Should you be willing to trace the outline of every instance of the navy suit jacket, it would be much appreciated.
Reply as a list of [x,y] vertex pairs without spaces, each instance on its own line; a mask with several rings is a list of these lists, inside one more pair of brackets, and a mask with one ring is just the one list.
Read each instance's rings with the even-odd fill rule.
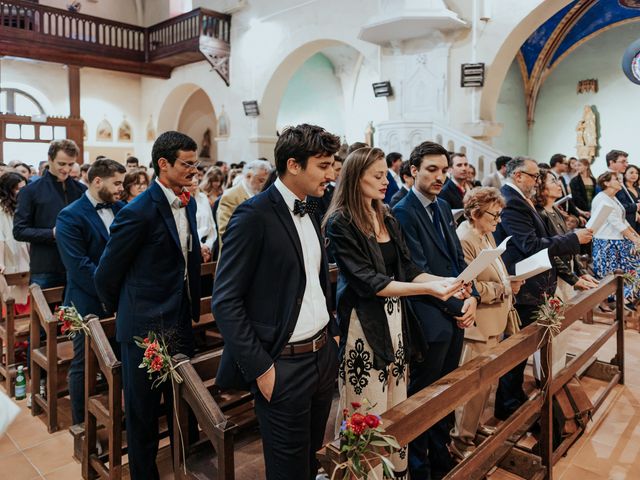
[[[494,234],[496,244],[500,244],[508,236],[512,237],[506,246],[506,250],[503,254],[502,258],[510,274],[515,274],[515,264],[548,247],[550,257],[578,254],[580,247],[576,233],[552,236],[546,228],[542,219],[532,206],[518,192],[508,185],[504,185],[500,190],[506,202],[506,207],[502,210],[501,219]],[[556,287],[557,277],[554,262],[551,262],[552,269],[528,279],[521,288],[516,298],[519,304],[530,305],[537,305],[541,303],[544,294],[553,295]]]
[[[447,245],[447,250],[440,243],[436,229],[426,210],[412,189],[396,206],[392,211],[400,223],[413,261],[424,272],[444,277],[455,277],[467,267],[462,248],[455,231],[456,227],[449,205],[444,200],[435,197],[442,215],[443,228]],[[453,316],[462,316],[461,309],[464,301],[452,297],[445,302],[429,296],[423,296],[412,299],[412,306],[425,334],[427,342],[437,342],[449,340],[455,328],[459,328]],[[448,252],[455,252],[452,259]],[[474,290],[474,296],[478,293]]]
[[[265,191],[244,202],[235,210],[227,228],[220,258],[218,263],[212,298],[212,310],[224,339],[225,346],[215,383],[221,386],[247,389],[255,386],[255,379],[267,371],[279,355],[293,333],[299,314],[306,285],[306,276],[300,240],[289,210],[280,192],[273,185]],[[311,215],[321,247],[322,259],[319,278],[327,303],[327,313],[329,317],[329,331],[332,336],[339,335],[339,330],[331,313],[330,286],[327,257],[317,218]]]
[[[177,329],[190,332],[192,320],[198,322],[200,313],[200,274],[201,256],[196,224],[196,203],[192,197],[186,208],[190,234],[190,242],[186,265],[184,261],[177,229],[171,208],[161,187],[154,180],[149,188],[120,210],[111,227],[111,234],[94,276],[96,289],[107,310],[117,311],[116,324],[116,339],[120,342],[132,342],[134,336],[144,336],[151,330],[161,333]],[[180,318],[181,308],[185,297],[191,302],[191,318]],[[184,282],[185,266],[188,274],[188,290]]]
[[458,188],[456,184],[449,178],[445,183],[438,197],[446,201],[449,205],[451,209],[460,209],[464,208],[463,200],[464,196]]
[[620,191],[616,193],[616,197],[625,209],[625,217],[627,221],[634,230],[637,230],[637,225],[636,216],[638,212],[637,204],[632,195],[624,186]]
[[[102,317],[110,315],[114,311],[106,311],[97,294],[94,283],[95,272],[101,256],[109,238],[109,233],[96,210],[85,194],[61,211],[56,222],[56,237],[58,250],[66,270],[67,281],[64,304],[69,306],[73,304],[82,316],[93,314]],[[111,208],[115,216],[125,204],[117,201]]]
[[15,212],[13,233],[16,240],[30,243],[30,271],[35,274],[44,273],[64,273],[65,269],[57,249],[53,230],[59,212],[82,195],[87,188],[69,177],[64,183],[65,190],[62,182],[58,182],[56,177],[47,170],[41,178],[25,186],[18,195],[16,212]]
[[385,194],[384,203],[388,205],[393,197],[399,190],[399,188],[395,180],[390,171],[387,171],[387,179],[389,183]]

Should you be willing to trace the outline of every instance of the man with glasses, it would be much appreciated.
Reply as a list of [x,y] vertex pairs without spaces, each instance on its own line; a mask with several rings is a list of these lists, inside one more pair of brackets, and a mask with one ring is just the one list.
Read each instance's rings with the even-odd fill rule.
[[614,149],[607,153],[606,158],[608,172],[609,171],[616,173],[617,177],[623,187],[616,195],[617,200],[621,203],[625,210],[625,217],[628,223],[633,226],[637,225],[636,216],[640,209],[640,204],[636,203],[633,198],[629,193],[626,187],[624,179],[624,173],[629,165],[628,160],[628,153],[623,151]]
[[[557,256],[571,255],[579,253],[579,246],[590,242],[593,234],[590,229],[581,229],[571,233],[553,236],[548,232],[542,219],[536,211],[532,200],[539,175],[539,167],[533,159],[522,157],[514,157],[507,165],[506,175],[507,179],[506,184],[500,189],[507,206],[502,210],[501,221],[494,234],[496,244],[500,244],[506,237],[511,236],[502,258],[510,275],[514,274],[516,264],[544,249],[548,249],[550,257]],[[517,294],[515,307],[521,319],[523,328],[532,323],[536,312],[546,295],[554,295],[557,282],[557,271],[553,268],[528,279]],[[524,361],[502,377],[496,394],[495,415],[498,419],[506,419],[526,401],[527,397],[523,390],[524,370],[527,365]]]
[[199,321],[200,299],[200,273],[201,255],[196,223],[196,203],[187,190],[197,172],[196,143],[189,136],[170,130],[159,136],[152,147],[152,163],[157,177],[147,190],[118,212],[110,228],[111,235],[95,273],[95,286],[98,294],[107,311],[117,311],[116,338],[120,345],[123,370],[123,380],[130,473],[132,479],[149,480],[159,479],[156,458],[158,447],[158,419],[161,397],[164,396],[168,423],[172,422],[171,382],[166,382],[154,389],[145,370],[140,368],[144,351],[135,344],[133,336],[146,337],[150,331],[163,335],[172,355],[182,353],[190,357],[193,353],[192,321]]

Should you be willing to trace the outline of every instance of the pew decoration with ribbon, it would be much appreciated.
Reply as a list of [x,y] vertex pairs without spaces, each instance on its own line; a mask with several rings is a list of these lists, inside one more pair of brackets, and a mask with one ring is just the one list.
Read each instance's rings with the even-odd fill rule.
[[143,359],[138,368],[146,369],[149,380],[153,380],[152,388],[157,388],[169,378],[175,383],[182,383],[183,379],[178,373],[169,353],[166,342],[163,336],[151,331],[145,338],[138,337],[134,337],[135,344],[144,350]]
[[55,310],[55,314],[59,322],[62,323],[61,328],[61,333],[71,339],[73,339],[79,332],[88,336],[90,335],[90,331],[83,318],[72,303],[72,306],[60,306]]
[[536,313],[536,324],[546,328],[539,347],[547,340],[548,336],[552,338],[556,336],[561,332],[561,328],[565,315],[566,306],[562,300],[558,297],[545,295],[544,301]]
[[624,282],[630,289],[632,299],[635,300],[639,298],[640,294],[640,278],[635,270],[630,270],[632,271],[627,272],[622,275]]
[[368,479],[370,474],[375,478],[377,477],[373,469],[378,462],[372,463],[373,460],[380,460],[385,478],[393,478],[394,465],[387,456],[400,450],[400,446],[394,436],[385,434],[380,416],[368,413],[373,406],[369,406],[361,413],[362,403],[352,401],[351,406],[353,410],[351,415],[346,407],[343,411],[343,419],[340,431],[340,452],[346,456],[347,461],[337,464],[331,479]]

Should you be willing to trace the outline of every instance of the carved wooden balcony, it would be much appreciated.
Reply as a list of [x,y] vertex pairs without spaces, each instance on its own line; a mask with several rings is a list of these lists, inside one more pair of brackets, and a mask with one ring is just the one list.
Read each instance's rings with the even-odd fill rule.
[[228,86],[229,80],[230,33],[231,16],[200,8],[146,28],[18,0],[0,0],[0,54],[18,57],[119,71],[169,79],[173,68],[207,59]]

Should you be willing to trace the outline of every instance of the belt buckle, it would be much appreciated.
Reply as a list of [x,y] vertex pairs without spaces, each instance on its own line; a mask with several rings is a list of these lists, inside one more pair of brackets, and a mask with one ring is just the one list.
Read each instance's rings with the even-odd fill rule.
[[322,347],[318,345],[322,339],[324,337],[321,335],[312,340],[312,351],[314,352],[316,352]]

